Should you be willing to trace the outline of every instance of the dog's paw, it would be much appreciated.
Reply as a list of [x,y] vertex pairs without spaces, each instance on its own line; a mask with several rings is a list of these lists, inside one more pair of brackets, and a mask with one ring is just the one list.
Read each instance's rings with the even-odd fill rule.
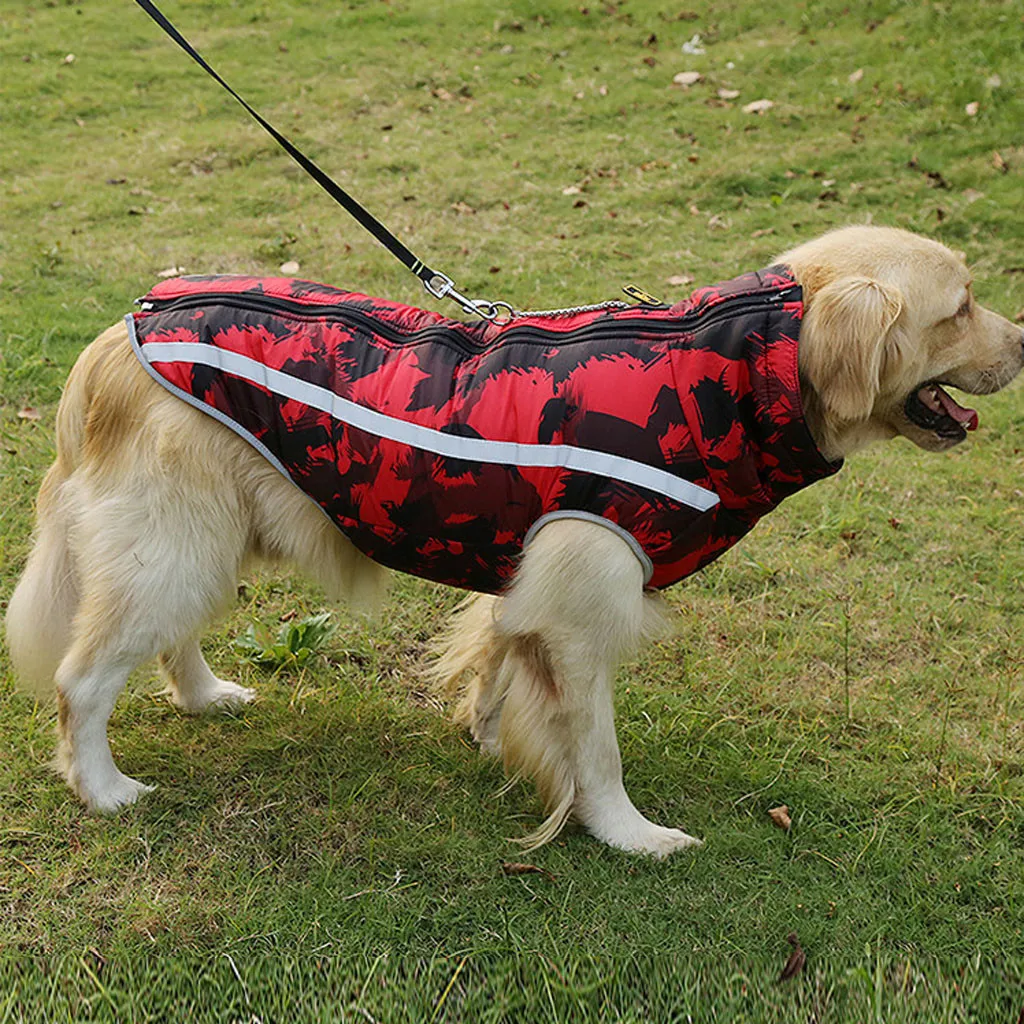
[[136,802],[144,795],[154,790],[155,786],[147,785],[118,772],[116,776],[101,787],[85,787],[80,784],[76,788],[88,808],[93,812],[106,815],[114,814],[123,808]]
[[677,851],[685,849],[703,846],[703,841],[678,829],[654,826],[652,834],[643,837],[642,845],[635,847],[636,851],[653,856],[657,859],[662,859]]
[[177,693],[172,689],[168,691],[172,702],[185,711],[191,713],[201,713],[209,710],[228,709],[240,706],[252,702],[256,696],[256,692],[252,689],[240,686],[227,680],[216,679],[214,684],[199,691],[185,695]]
[[633,853],[648,855],[660,860],[680,850],[703,846],[703,841],[677,829],[659,826],[643,819],[642,825],[636,824],[620,832],[605,830],[597,836],[614,847]]

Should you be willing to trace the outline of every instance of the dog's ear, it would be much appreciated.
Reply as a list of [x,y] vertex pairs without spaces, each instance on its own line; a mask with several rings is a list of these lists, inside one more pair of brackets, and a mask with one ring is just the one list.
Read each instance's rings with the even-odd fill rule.
[[867,277],[849,276],[831,282],[814,293],[809,300],[801,333],[800,352],[800,372],[816,392],[826,413],[837,420],[848,422],[865,419],[870,415],[883,377],[896,370],[899,359],[899,330],[893,328],[903,308],[903,297],[897,289]]

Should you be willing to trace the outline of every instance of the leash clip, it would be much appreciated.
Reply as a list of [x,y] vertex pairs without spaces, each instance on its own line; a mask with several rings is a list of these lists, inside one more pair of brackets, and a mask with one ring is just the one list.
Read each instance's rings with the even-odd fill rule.
[[442,272],[434,271],[430,279],[423,279],[424,288],[433,296],[438,299],[450,298],[461,306],[464,312],[475,315],[492,322],[514,318],[515,312],[511,305],[501,300],[491,301],[471,299],[463,295],[455,288],[453,280]]

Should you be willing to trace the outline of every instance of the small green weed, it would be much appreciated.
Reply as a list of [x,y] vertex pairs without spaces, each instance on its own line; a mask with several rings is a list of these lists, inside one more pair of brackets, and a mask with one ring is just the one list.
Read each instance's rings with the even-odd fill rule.
[[280,669],[304,666],[316,653],[321,653],[327,642],[337,630],[336,624],[331,623],[331,612],[324,612],[298,621],[287,622],[279,629],[276,638],[272,638],[269,629],[261,623],[251,623],[245,633],[234,641],[235,647],[249,660],[262,666]]

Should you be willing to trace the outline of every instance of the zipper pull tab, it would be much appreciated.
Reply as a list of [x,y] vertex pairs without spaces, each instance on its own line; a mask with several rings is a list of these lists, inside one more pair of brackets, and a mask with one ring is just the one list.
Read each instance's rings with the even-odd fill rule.
[[644,290],[634,285],[629,285],[623,286],[622,290],[628,297],[641,304],[656,306],[663,306],[667,304]]

